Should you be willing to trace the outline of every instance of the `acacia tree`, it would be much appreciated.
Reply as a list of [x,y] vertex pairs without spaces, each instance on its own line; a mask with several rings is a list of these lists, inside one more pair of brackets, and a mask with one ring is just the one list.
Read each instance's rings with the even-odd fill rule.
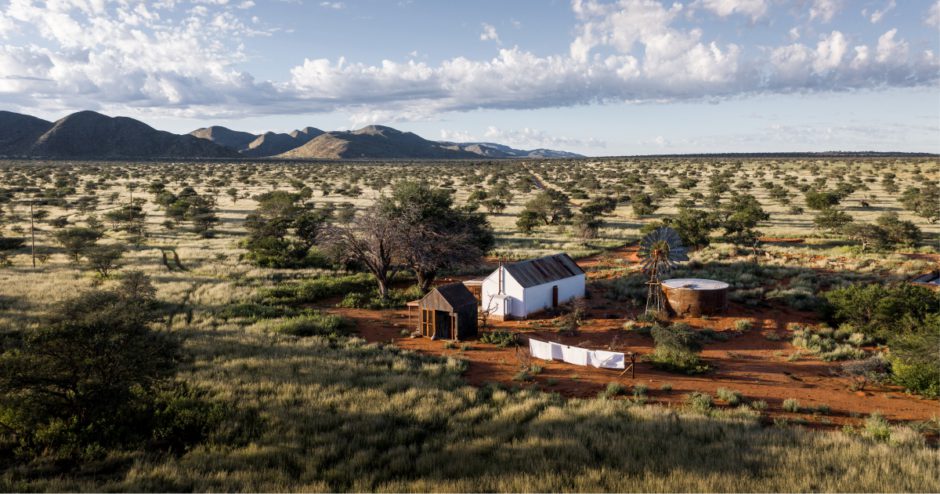
[[61,244],[68,255],[77,264],[88,250],[92,248],[103,235],[102,231],[96,228],[80,227],[72,227],[54,232],[55,239]]
[[736,194],[721,208],[723,217],[721,224],[729,241],[735,245],[754,245],[761,233],[755,229],[760,222],[768,220],[770,216],[767,212],[763,210],[758,200],[750,194]]
[[432,188],[424,183],[408,181],[396,184],[390,196],[378,200],[379,212],[389,221],[402,225],[399,234],[403,236],[398,242],[403,260],[415,272],[421,292],[427,292],[439,272],[460,267],[478,265],[483,255],[494,245],[493,233],[484,215],[475,212],[468,208],[454,208],[453,197],[449,190]]
[[269,267],[294,267],[302,263],[312,247],[316,244],[324,222],[324,216],[313,209],[313,204],[303,202],[300,194],[281,191],[271,191],[255,197],[258,204],[257,209],[246,218],[245,226],[250,234],[244,245],[249,251],[248,257],[256,264]]

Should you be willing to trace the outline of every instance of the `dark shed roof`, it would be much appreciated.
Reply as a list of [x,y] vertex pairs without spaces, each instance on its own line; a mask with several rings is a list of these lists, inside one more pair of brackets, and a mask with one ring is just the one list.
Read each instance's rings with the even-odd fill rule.
[[525,288],[539,285],[583,274],[585,273],[568,254],[563,253],[506,265],[504,267],[511,276]]
[[452,283],[454,284],[442,285],[437,287],[426,295],[420,302],[419,306],[441,310],[447,308],[451,310],[456,310],[468,306],[476,307],[478,302],[469,289],[461,283]]

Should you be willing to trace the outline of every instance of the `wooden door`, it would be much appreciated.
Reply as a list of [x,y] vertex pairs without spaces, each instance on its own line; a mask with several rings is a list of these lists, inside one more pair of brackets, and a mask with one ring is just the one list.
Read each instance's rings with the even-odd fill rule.
[[421,334],[426,337],[434,337],[435,321],[435,310],[421,309]]
[[559,290],[557,285],[556,285],[552,287],[552,306],[553,308],[557,308],[559,304]]

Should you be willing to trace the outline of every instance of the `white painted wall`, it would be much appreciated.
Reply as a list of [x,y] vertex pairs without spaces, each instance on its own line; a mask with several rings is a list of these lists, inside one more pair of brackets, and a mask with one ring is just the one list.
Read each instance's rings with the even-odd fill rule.
[[533,286],[526,289],[523,297],[525,309],[525,315],[548,309],[552,307],[552,290],[554,286],[558,286],[558,301],[560,305],[571,301],[576,298],[582,298],[585,294],[585,275],[581,274],[573,277],[563,279],[540,285]]
[[552,307],[552,287],[557,285],[559,289],[559,304],[566,303],[576,298],[585,297],[585,275],[583,274],[524,289],[511,275],[508,271],[504,271],[504,297],[499,297],[499,270],[496,270],[483,280],[481,292],[481,303],[483,311],[492,308],[491,316],[524,318],[533,313]]
[[504,284],[503,293],[506,297],[498,297],[499,292],[499,268],[484,279],[481,290],[481,302],[482,310],[487,310],[491,303],[492,309],[491,315],[505,317],[525,317],[523,298],[524,291],[521,285],[505,271],[503,280]]

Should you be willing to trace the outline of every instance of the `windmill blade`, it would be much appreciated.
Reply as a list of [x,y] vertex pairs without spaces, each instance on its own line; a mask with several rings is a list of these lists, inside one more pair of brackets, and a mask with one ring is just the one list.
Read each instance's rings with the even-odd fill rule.
[[649,233],[640,241],[637,254],[642,259],[641,266],[645,272],[656,275],[663,274],[676,266],[678,262],[689,261],[688,250],[682,243],[681,238],[676,231],[668,227],[661,227]]

